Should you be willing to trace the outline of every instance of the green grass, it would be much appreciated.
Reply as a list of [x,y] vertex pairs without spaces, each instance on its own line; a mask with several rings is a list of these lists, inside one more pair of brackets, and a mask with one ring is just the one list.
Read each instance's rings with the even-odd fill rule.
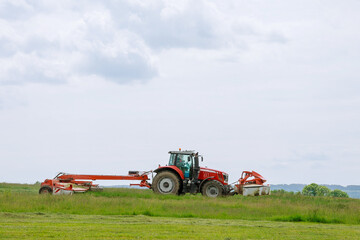
[[[0,238],[29,238],[33,236],[51,238],[49,237],[70,239],[70,235],[56,235],[55,231],[59,231],[63,234],[69,234],[74,231],[79,239],[85,239],[92,235],[102,239],[125,239],[134,238],[157,239],[168,234],[171,238],[200,239],[294,239],[300,234],[302,239],[318,239],[320,235],[327,239],[356,239],[360,234],[360,200],[324,197],[308,197],[300,195],[284,194],[266,196],[250,197],[236,196],[214,199],[207,198],[200,195],[170,196],[156,195],[150,190],[124,189],[106,189],[102,192],[96,192],[66,196],[38,195],[39,185],[0,184]],[[191,237],[193,233],[197,237]]]
[[26,192],[31,193],[38,193],[39,187],[40,189],[40,184],[26,184],[8,183],[0,183],[0,195],[1,193],[12,192],[17,192],[22,193]]
[[224,219],[263,220],[332,223],[360,224],[360,200],[356,199],[347,199],[324,197],[308,197],[300,195],[277,195],[254,197],[250,197],[236,196],[214,199],[207,198],[200,195],[171,196],[157,195],[150,190],[124,189],[106,189],[102,192],[98,192],[81,194],[76,194],[72,196],[44,196],[32,191],[18,192],[6,191],[0,194],[0,212],[33,212],[79,214],[88,215],[142,215],[162,217]]

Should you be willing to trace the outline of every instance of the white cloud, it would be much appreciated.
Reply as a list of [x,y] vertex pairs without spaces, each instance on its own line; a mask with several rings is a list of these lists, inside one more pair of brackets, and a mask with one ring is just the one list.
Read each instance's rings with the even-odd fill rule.
[[145,3],[129,1],[110,1],[103,4],[99,3],[75,2],[69,1],[61,4],[53,2],[4,1],[1,6],[0,35],[0,72],[1,76],[0,83],[5,84],[19,84],[31,82],[48,83],[68,82],[69,80],[80,76],[95,75],[100,78],[118,83],[126,83],[136,80],[145,81],[157,75],[157,67],[154,61],[162,50],[188,48],[209,49],[246,48],[253,42],[259,41],[285,43],[287,38],[277,30],[264,28],[255,21],[228,15],[224,12],[220,12],[216,4],[206,1],[187,1],[179,3],[172,1],[154,1],[150,3]]
[[[2,14],[0,39],[2,44],[0,57],[0,84],[19,84],[31,82],[50,83],[66,82],[70,79],[77,76],[94,74],[101,78],[108,80],[114,80],[119,83],[124,83],[135,79],[145,80],[154,76],[156,72],[152,63],[151,56],[147,47],[138,37],[127,30],[116,28],[113,22],[112,17],[107,9],[94,10],[84,9],[78,12],[72,8],[77,6],[76,2],[73,6],[66,6],[57,10],[54,5],[42,6],[32,6],[26,5],[26,9],[33,9],[24,18],[15,18]],[[3,11],[12,11],[15,5],[11,2],[2,6]],[[109,72],[120,74],[116,77],[109,77]],[[16,8],[22,7],[17,5]]]

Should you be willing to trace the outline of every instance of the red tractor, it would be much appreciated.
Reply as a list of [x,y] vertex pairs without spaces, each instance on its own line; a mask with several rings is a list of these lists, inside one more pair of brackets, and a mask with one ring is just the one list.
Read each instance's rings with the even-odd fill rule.
[[199,192],[208,197],[216,197],[229,194],[231,190],[228,184],[228,174],[224,172],[216,170],[205,168],[199,166],[199,158],[203,159],[202,157],[193,151],[183,151],[170,151],[170,157],[168,165],[160,167],[153,172],[157,173],[153,180],[151,188],[152,188],[154,192],[162,194],[183,194],[188,193],[195,194]]
[[[175,194],[180,195],[188,193],[194,194],[199,193],[209,197],[216,197],[226,195],[240,194],[247,195],[265,195],[269,194],[270,187],[262,185],[266,180],[259,174],[253,171],[251,172],[244,171],[245,179],[243,176],[239,179],[238,183],[233,186],[228,184],[228,174],[221,171],[205,168],[199,166],[199,160],[204,158],[194,151],[169,151],[170,157],[167,166],[159,166],[156,170],[141,173],[138,171],[129,171],[129,175],[100,175],[70,174],[60,173],[53,179],[46,179],[41,185],[39,193],[66,194],[70,194],[78,192],[85,192],[91,190],[99,190],[98,185],[92,183],[95,180],[140,180],[140,184],[130,184],[151,188],[155,193],[162,194]],[[151,185],[147,180],[149,180],[148,174],[156,172]]]

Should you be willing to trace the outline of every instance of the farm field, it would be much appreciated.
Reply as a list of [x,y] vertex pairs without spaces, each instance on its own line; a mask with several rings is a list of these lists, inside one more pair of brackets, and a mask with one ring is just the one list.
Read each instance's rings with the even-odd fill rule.
[[106,189],[102,192],[87,193],[70,196],[42,196],[37,194],[39,185],[0,184],[0,239],[121,239],[360,239],[360,199],[342,199],[319,197],[307,197],[299,195],[276,195],[256,197],[248,197],[238,196],[215,199],[204,198],[200,195],[170,196],[155,195],[151,190],[123,189]]
[[87,215],[59,214],[29,213],[0,213],[0,239],[42,239],[46,238],[57,239],[359,239],[360,231],[359,226],[336,224],[294,223],[284,222],[237,220],[213,219],[183,218],[172,218],[141,216],[109,216]]

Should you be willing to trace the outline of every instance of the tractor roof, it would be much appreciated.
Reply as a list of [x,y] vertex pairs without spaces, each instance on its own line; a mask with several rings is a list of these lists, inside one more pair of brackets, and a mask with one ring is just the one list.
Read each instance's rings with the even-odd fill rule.
[[194,155],[197,153],[193,150],[187,150],[183,151],[169,151],[169,154],[179,154],[190,155]]

